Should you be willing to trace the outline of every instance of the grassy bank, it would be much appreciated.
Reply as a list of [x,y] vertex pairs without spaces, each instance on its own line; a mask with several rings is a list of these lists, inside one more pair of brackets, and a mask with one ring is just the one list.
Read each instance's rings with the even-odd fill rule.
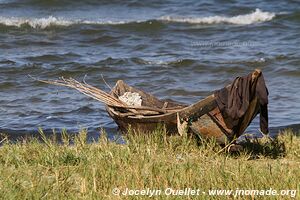
[[[267,190],[271,188],[279,191],[285,189],[298,190],[295,199],[299,198],[300,168],[300,138],[288,133],[274,141],[264,140],[247,144],[245,150],[238,155],[229,154],[213,142],[200,142],[193,138],[173,136],[167,136],[163,130],[159,130],[148,136],[135,134],[126,136],[129,144],[121,145],[108,141],[104,135],[97,143],[86,144],[86,132],[82,131],[77,137],[71,139],[67,134],[63,134],[63,144],[58,144],[50,139],[44,138],[44,143],[33,139],[13,144],[4,140],[0,149],[0,199],[146,199],[143,195],[136,196],[126,195],[114,195],[113,192],[125,192],[126,188],[140,190],[144,189],[161,190],[161,193],[157,192],[154,198],[161,199],[183,199],[180,195],[168,195],[164,194],[166,188],[181,189],[189,188],[200,189],[199,195],[183,196],[188,199],[233,199],[234,195],[225,196],[209,195],[209,189],[248,189]],[[272,196],[272,199],[290,199],[291,193],[287,195]],[[236,199],[252,199],[253,195],[245,196],[241,195],[236,195]],[[270,199],[270,196],[256,196],[255,199]],[[75,142],[70,144],[70,139]]]

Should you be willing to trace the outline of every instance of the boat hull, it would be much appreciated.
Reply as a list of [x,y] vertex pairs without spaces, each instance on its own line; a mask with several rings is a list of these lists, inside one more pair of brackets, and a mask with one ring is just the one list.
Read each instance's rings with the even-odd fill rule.
[[150,94],[146,93],[145,92],[129,86],[122,81],[118,81],[116,85],[111,92],[111,94],[116,96],[120,96],[126,92],[135,92],[139,93],[142,99],[144,106],[155,106],[161,109],[166,103],[170,107],[176,107],[180,108],[176,111],[162,114],[148,116],[138,115],[128,116],[124,113],[114,107],[106,106],[108,114],[112,117],[119,127],[123,133],[128,133],[129,128],[132,131],[137,131],[140,133],[150,133],[157,129],[161,125],[165,126],[168,133],[173,134],[178,134],[177,125],[177,113],[181,119],[185,119],[189,121],[189,130],[198,135],[206,139],[209,138],[214,138],[217,142],[222,144],[227,142],[229,138],[225,133],[223,128],[218,123],[212,115],[206,114],[215,109],[218,108],[215,101],[214,94],[196,103],[189,106],[184,105],[168,100],[160,100]]

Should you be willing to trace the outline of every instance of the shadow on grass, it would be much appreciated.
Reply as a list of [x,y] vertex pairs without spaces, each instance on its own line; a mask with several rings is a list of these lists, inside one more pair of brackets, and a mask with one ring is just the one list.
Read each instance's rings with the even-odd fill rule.
[[[267,157],[273,159],[281,158],[286,156],[286,147],[284,142],[277,139],[265,138],[259,138],[261,139],[256,139],[252,140],[246,139],[246,141],[240,144],[243,148],[243,152],[249,155],[250,155],[249,159],[258,159],[262,157]],[[237,152],[234,152],[233,155],[238,155],[241,153]]]

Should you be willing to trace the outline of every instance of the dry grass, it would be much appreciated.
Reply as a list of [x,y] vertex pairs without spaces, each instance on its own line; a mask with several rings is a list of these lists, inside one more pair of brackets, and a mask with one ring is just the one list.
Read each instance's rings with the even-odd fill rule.
[[[127,188],[132,189],[164,189],[169,187],[177,189],[194,188],[204,191],[211,189],[274,189],[278,190],[285,189],[299,189],[300,177],[300,139],[291,132],[287,132],[274,141],[262,140],[246,144],[245,150],[238,155],[234,155],[224,152],[218,153],[221,148],[213,141],[203,142],[193,138],[173,136],[169,137],[162,128],[149,135],[133,133],[126,136],[127,143],[123,145],[108,141],[104,133],[98,142],[86,144],[86,131],[82,131],[73,138],[64,132],[62,136],[62,143],[58,144],[52,139],[46,138],[42,133],[43,143],[35,139],[28,140],[14,144],[4,140],[0,152],[0,199],[145,199],[145,196],[114,196],[111,191],[116,187],[123,191]],[[205,194],[198,196],[185,196],[186,199],[233,199],[233,196],[210,196]],[[159,195],[153,199],[182,199],[182,196],[169,196]],[[252,199],[252,196],[239,196],[235,199]],[[271,199],[289,199],[288,197],[276,196]],[[259,199],[270,199],[270,196],[260,196]]]

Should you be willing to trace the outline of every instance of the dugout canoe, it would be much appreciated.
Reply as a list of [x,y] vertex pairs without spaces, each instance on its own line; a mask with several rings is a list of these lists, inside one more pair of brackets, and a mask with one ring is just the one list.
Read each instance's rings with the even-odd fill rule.
[[[109,94],[100,89],[88,84],[84,81],[80,82],[72,78],[66,78],[62,77],[57,80],[43,80],[32,78],[35,80],[45,83],[68,87],[75,89],[82,93],[99,101],[106,105],[106,109],[109,114],[117,124],[121,130],[123,132],[127,133],[129,128],[144,133],[150,132],[154,130],[160,125],[164,125],[166,128],[168,133],[178,133],[182,135],[185,129],[190,133],[194,133],[204,138],[215,138],[218,143],[223,144],[242,134],[257,114],[259,110],[259,105],[257,96],[252,99],[247,110],[239,120],[238,127],[235,127],[234,131],[226,126],[222,115],[217,105],[216,98],[213,94],[191,105],[184,105],[171,100],[162,100],[142,90],[130,86],[120,79],[113,88]],[[125,92],[138,93],[142,100],[142,104],[139,106],[130,106],[119,99]],[[261,70],[255,70],[252,74],[251,85],[255,88],[256,82],[261,73]]]
[[[139,110],[145,110],[145,113],[141,112],[135,114],[131,112],[129,114],[126,109],[106,105],[106,109],[109,114],[114,120],[122,131],[126,133],[128,128],[142,132],[150,132],[156,129],[160,125],[164,125],[169,133],[177,133],[180,128],[180,124],[184,122],[188,124],[189,131],[194,133],[204,138],[215,138],[218,143],[223,144],[242,134],[249,125],[258,112],[258,99],[254,98],[250,103],[249,109],[241,119],[241,124],[236,133],[233,133],[233,130],[227,128],[216,102],[213,94],[191,105],[184,105],[171,100],[161,100],[152,95],[142,90],[130,86],[120,79],[109,93],[117,98],[127,92],[131,92],[138,93],[142,99],[142,106]],[[256,69],[252,74],[253,82],[260,75],[261,71]]]

